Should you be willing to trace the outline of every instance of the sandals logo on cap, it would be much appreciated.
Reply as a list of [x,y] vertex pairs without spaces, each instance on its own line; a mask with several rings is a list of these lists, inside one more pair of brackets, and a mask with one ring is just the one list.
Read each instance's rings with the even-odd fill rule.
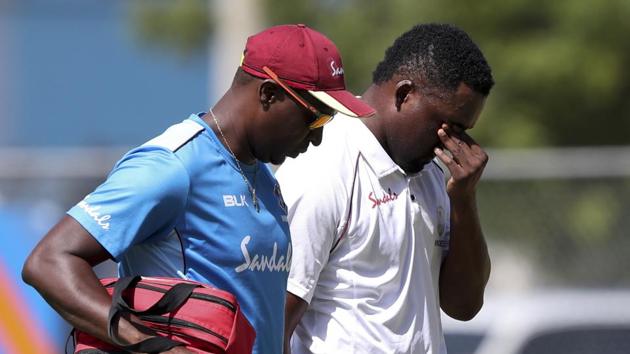
[[336,64],[334,60],[333,59],[330,63],[331,71],[332,69],[332,75],[333,77],[338,76],[342,76],[344,73],[344,71],[342,67],[336,67]]

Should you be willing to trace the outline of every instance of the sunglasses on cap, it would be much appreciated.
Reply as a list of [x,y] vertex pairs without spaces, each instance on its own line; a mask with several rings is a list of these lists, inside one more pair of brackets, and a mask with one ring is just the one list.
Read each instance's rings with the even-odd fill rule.
[[281,80],[271,69],[266,66],[263,66],[263,71],[275,82],[279,85],[290,95],[299,103],[308,110],[314,115],[314,119],[309,125],[309,129],[313,130],[322,127],[333,119],[334,115],[327,114],[320,112],[317,108],[310,104],[303,98]]

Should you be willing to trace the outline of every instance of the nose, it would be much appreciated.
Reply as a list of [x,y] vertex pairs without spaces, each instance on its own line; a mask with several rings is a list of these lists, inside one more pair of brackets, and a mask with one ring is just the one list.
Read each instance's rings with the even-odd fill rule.
[[321,127],[310,131],[308,138],[308,139],[312,145],[316,146],[320,145],[320,144],[322,140],[323,130],[324,127]]

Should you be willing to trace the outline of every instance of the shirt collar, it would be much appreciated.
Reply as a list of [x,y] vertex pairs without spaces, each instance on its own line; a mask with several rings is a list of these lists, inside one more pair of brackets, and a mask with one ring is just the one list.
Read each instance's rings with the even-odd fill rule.
[[[349,133],[348,138],[364,156],[366,161],[374,171],[378,178],[381,178],[392,173],[399,172],[405,175],[405,173],[392,159],[383,148],[374,135],[360,119],[348,117],[338,113],[334,120],[340,120],[342,124],[347,124]],[[379,119],[377,118],[365,118],[368,119]]]
[[195,114],[191,114],[187,119],[197,122],[203,126],[208,136],[212,140],[218,151],[223,157],[226,162],[238,171],[240,167],[244,171],[250,173],[255,173],[261,163],[260,161],[256,160],[256,163],[252,164],[241,163],[235,159],[232,155],[223,144],[218,136],[214,132],[207,123],[202,117],[206,115],[205,111]]

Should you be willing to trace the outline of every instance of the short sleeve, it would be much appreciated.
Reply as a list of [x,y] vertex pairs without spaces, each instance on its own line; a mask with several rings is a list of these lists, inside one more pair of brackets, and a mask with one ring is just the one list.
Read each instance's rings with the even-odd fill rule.
[[329,258],[330,253],[337,236],[339,224],[344,202],[344,193],[335,187],[335,181],[328,178],[322,178],[320,174],[302,162],[310,159],[287,160],[275,173],[283,192],[283,196],[287,205],[292,245],[292,261],[286,290],[310,303],[314,293],[319,277]]
[[186,205],[190,181],[187,171],[180,160],[171,151],[154,147],[141,147],[130,152],[118,162],[104,183],[67,212],[75,219],[117,260],[130,247],[145,240],[150,237],[170,232]]

